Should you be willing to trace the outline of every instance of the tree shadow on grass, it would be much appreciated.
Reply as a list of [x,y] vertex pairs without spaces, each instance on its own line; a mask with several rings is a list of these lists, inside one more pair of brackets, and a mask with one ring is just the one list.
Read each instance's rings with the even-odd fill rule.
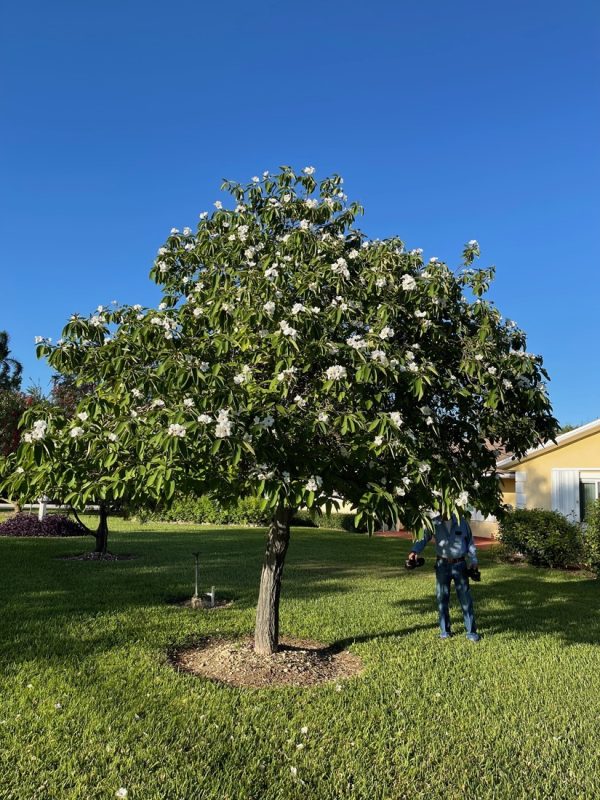
[[[503,567],[512,571],[508,577],[494,578],[493,568],[484,571],[482,583],[471,584],[478,628],[485,635],[506,634],[518,637],[525,635],[551,635],[566,644],[599,644],[600,638],[600,581],[593,578],[540,569],[516,567]],[[414,615],[425,614],[436,608],[434,579],[432,575],[431,599],[422,597],[394,602]],[[452,590],[450,610],[454,621],[462,623],[462,613],[454,590]]]

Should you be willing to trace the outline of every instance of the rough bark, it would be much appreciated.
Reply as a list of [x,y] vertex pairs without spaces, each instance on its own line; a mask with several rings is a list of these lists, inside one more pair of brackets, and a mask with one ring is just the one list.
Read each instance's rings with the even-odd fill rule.
[[108,509],[102,504],[99,511],[99,524],[95,534],[96,541],[95,552],[104,555],[107,551],[108,529]]
[[289,543],[290,533],[289,523],[291,514],[290,510],[285,508],[278,508],[269,530],[261,577],[255,629],[255,652],[262,655],[270,655],[277,651],[279,640],[279,605],[281,585],[285,558]]

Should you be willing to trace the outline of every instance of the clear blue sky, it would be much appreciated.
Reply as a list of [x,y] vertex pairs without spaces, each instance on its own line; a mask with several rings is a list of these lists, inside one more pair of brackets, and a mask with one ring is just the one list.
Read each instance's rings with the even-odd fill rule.
[[25,364],[25,379],[47,385],[49,370],[34,357],[34,335],[57,337],[71,312],[86,312],[111,301],[153,303],[158,293],[146,277],[155,252],[172,226],[195,225],[199,212],[212,206],[223,176],[241,180],[284,163],[342,173],[350,197],[362,201],[367,212],[362,226],[370,236],[400,235],[408,245],[456,264],[463,241],[479,239],[485,264],[496,263],[498,272],[492,295],[505,315],[514,319],[529,333],[529,348],[543,354],[552,379],[551,394],[558,419],[576,423],[600,416],[598,235],[600,170],[600,4],[595,0],[509,0],[501,3],[389,0],[385,2],[182,2],[9,0],[4,6],[0,35],[1,103],[0,160],[0,328],[10,332],[14,354]]

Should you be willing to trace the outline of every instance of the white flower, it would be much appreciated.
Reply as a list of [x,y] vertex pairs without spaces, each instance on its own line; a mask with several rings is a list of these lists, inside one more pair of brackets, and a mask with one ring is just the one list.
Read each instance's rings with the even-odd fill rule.
[[121,799],[129,797],[128,796],[128,791],[125,787],[120,787],[115,794],[116,797]]
[[265,277],[270,280],[278,277],[279,273],[276,267],[271,267],[267,269],[266,269],[264,273]]
[[88,418],[88,414],[85,412],[79,412],[77,415],[78,418],[83,422],[85,422]]
[[383,443],[383,436],[381,435],[375,436],[373,441],[376,446],[381,446]]
[[405,488],[400,486],[396,486],[394,489],[394,494],[398,496],[405,496],[406,494],[406,490]]
[[379,334],[379,338],[383,339],[383,340],[391,338],[394,336],[394,329],[390,327],[387,326],[383,328]]
[[286,320],[282,320],[279,324],[279,326],[283,335],[291,337],[293,339],[295,339],[298,333],[297,329],[293,328]]
[[390,418],[393,423],[398,427],[400,427],[403,423],[403,419],[400,413],[398,412],[391,412],[390,414]]
[[416,287],[416,281],[414,277],[408,274],[403,275],[401,280],[402,288],[406,291],[413,291]]
[[209,367],[210,367],[209,362],[203,361],[201,361],[198,366],[201,371],[204,372],[208,371]]
[[468,242],[468,246],[472,248],[478,248],[479,246],[478,241],[473,239]]
[[35,336],[34,341],[37,344],[41,343],[44,341],[44,337],[39,336]]
[[464,506],[463,507],[467,505],[469,500],[469,496],[467,492],[466,491],[462,491],[459,495],[459,496],[457,500],[457,505],[462,506]]
[[132,306],[133,310],[137,312],[141,311],[142,307],[142,305],[140,304],[136,304]]
[[158,398],[152,402],[152,406],[155,407],[164,407],[165,403],[162,399]]
[[308,401],[300,395],[296,395],[294,398],[294,401],[299,408],[302,409],[306,407]]
[[275,421],[273,415],[267,414],[262,420],[258,417],[254,417],[254,423],[263,428],[269,428],[273,426]]
[[301,219],[299,223],[299,228],[303,230],[307,230],[310,226],[310,221],[305,219]]
[[204,211],[200,213],[199,218],[202,220],[206,219],[208,216],[208,212],[206,211]]
[[428,416],[425,421],[427,425],[433,425],[434,423],[434,419],[430,416]]
[[502,383],[504,388],[509,389],[513,387],[513,385],[511,381],[506,379],[503,379]]
[[95,327],[100,327],[104,324],[104,320],[101,316],[95,315],[90,318],[90,324]]
[[306,207],[312,209],[316,208],[318,205],[318,201],[315,199],[307,199],[305,202]]
[[292,308],[291,310],[291,314],[295,316],[302,312],[306,310],[305,306],[301,303],[295,303]]
[[479,353],[474,356],[474,357],[476,361],[482,361],[484,357],[482,354]]
[[492,366],[490,366],[487,371],[491,375],[495,375],[497,372],[497,368]]
[[215,201],[214,206],[215,208],[219,210],[223,208],[222,202],[220,201]]
[[23,474],[25,471],[23,467],[20,466],[16,468],[16,473],[21,474]]
[[135,388],[131,390],[131,393],[133,397],[138,398],[142,397],[142,391],[137,388]]
[[410,255],[420,255],[423,253],[423,249],[421,248],[416,248],[410,251]]
[[424,474],[429,472],[431,468],[430,465],[425,462],[420,462],[422,463],[419,463],[418,469],[421,474]]
[[169,425],[167,431],[168,435],[175,437],[183,438],[186,434],[186,430],[184,426],[180,424],[174,423]]
[[296,778],[297,776],[297,768],[294,766],[290,766],[290,771],[293,778]]
[[31,440],[40,440],[44,438],[48,427],[48,422],[41,420],[34,422],[32,430],[30,434]]
[[307,175],[313,175],[315,171],[315,167],[313,166],[307,166],[303,168],[303,173]]
[[119,439],[118,438],[117,434],[113,432],[109,432],[107,435],[107,437],[110,441],[115,442]]
[[326,412],[320,412],[317,417],[317,420],[324,423],[328,422],[329,418],[329,414]]
[[430,263],[437,263],[439,259],[436,257],[431,257],[429,260]]
[[188,236],[192,233],[191,228],[188,227],[184,227],[183,231],[183,235]]
[[340,365],[333,365],[326,370],[326,375],[328,380],[339,380],[345,378],[347,375],[347,371],[345,367]]
[[179,229],[175,228],[172,228],[170,232],[172,234],[170,235],[175,235],[179,233]]
[[183,403],[184,406],[188,408],[193,408],[194,406],[194,401],[193,399],[188,397],[189,398],[184,398]]
[[416,318],[421,319],[425,318],[426,316],[426,312],[418,310],[414,312]]
[[257,176],[253,176],[252,178],[252,182],[254,183],[258,183],[260,182],[260,178]]
[[84,432],[83,428],[79,427],[75,426],[77,427],[72,428],[69,433],[72,438],[76,438],[84,434]]
[[196,318],[202,315],[203,311],[204,310],[200,307],[195,307],[192,312],[194,317],[196,317]]
[[376,287],[378,288],[382,288],[386,285],[386,281],[387,282],[385,277],[379,277],[375,282]]
[[202,414],[197,417],[197,421],[202,424],[208,424],[212,422],[212,419],[210,415],[206,414]]
[[302,728],[301,726],[300,732],[301,734],[306,735],[308,732],[308,728],[307,726],[303,726]]

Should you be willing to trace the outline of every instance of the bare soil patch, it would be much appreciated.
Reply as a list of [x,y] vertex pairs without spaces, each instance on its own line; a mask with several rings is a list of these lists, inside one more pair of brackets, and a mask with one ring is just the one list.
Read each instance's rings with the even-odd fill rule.
[[115,554],[107,552],[105,554],[93,552],[88,552],[88,553],[66,556],[58,556],[56,560],[71,561],[127,561],[136,559],[139,557],[134,554]]
[[254,652],[253,638],[231,639],[209,637],[191,646],[180,648],[170,654],[170,661],[176,669],[205,677],[218,682],[237,687],[312,686],[347,679],[363,672],[363,664],[359,657],[345,650],[312,641],[286,637],[281,640],[279,651],[270,656],[261,656]]
[[190,596],[185,598],[177,597],[168,601],[175,605],[196,610],[204,610],[211,611],[231,607],[234,601],[231,599],[220,597],[216,597],[213,606],[211,603],[210,595],[204,594],[195,598]]

